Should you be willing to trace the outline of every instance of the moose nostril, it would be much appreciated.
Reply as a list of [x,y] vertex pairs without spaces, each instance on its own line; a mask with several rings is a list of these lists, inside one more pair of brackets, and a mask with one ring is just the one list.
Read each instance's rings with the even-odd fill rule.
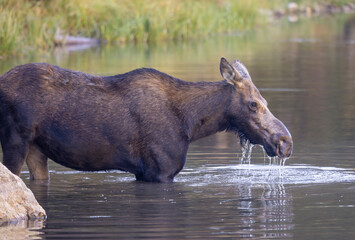
[[289,157],[291,156],[293,147],[292,140],[286,139],[280,139],[278,145],[277,143],[277,147],[278,155],[281,157]]

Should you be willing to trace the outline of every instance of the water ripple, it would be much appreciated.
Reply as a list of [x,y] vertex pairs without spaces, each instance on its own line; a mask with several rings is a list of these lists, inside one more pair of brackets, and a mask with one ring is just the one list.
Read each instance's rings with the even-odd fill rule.
[[210,166],[202,167],[196,172],[184,172],[183,177],[178,177],[176,181],[183,182],[189,182],[194,185],[199,186],[213,184],[241,184],[239,183],[260,184],[270,183],[277,184],[317,184],[324,183],[347,182],[355,182],[355,169],[350,169],[331,167],[322,167],[306,165],[291,165],[287,166],[271,165],[247,164],[237,164],[239,165],[225,166]]

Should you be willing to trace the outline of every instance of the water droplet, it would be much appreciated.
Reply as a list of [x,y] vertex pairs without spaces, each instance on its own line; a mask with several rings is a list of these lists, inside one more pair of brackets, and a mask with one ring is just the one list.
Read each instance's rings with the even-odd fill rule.
[[241,151],[242,149],[242,155],[240,159],[240,163],[243,164],[245,160],[246,153],[248,152],[249,146],[249,142],[250,144],[249,140],[246,140],[242,146]]
[[250,143],[249,146],[248,155],[246,160],[246,164],[247,162],[250,166],[251,161],[251,157],[253,146],[254,148],[254,145]]
[[[253,148],[255,145],[249,142],[251,141],[247,140],[244,142],[243,142],[241,150],[242,150],[242,156],[238,159],[240,160],[240,164],[251,164],[251,159]],[[267,155],[265,150],[263,146],[262,145],[258,145],[256,146],[260,146],[263,152],[264,161],[264,165],[266,165],[266,156],[269,160],[269,165],[275,165],[280,167],[284,167],[285,165],[285,163],[288,158],[280,158],[276,156],[275,157],[271,157]]]

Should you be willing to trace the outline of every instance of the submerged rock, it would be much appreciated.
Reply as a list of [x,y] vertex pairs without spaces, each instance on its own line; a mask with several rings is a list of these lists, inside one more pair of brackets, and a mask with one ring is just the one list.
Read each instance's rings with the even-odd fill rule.
[[298,4],[294,2],[289,2],[287,6],[288,12],[293,13],[297,13],[298,9]]
[[46,212],[39,204],[31,191],[19,177],[13,174],[0,162],[0,222],[6,222],[23,220],[30,219],[46,219]]
[[289,17],[289,21],[293,22],[295,21],[298,14],[304,14],[310,18],[313,14],[318,15],[330,14],[339,13],[354,13],[355,11],[355,3],[339,4],[341,5],[333,4],[328,4],[326,1],[318,3],[314,4],[303,4],[303,6],[296,4],[298,3],[292,2],[288,3],[287,7],[286,8],[278,9],[273,11],[273,16],[277,19],[287,15],[291,16],[291,21]]
[[69,45],[97,45],[101,42],[97,39],[90,38],[79,36],[74,36],[57,34],[54,37],[54,42],[55,44],[60,46]]

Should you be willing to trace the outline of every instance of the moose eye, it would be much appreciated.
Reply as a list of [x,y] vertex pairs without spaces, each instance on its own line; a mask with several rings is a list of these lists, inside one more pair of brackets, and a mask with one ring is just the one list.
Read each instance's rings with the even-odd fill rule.
[[250,103],[250,108],[252,111],[256,111],[257,110],[257,106],[258,106],[257,102],[253,102],[255,101],[251,102]]

